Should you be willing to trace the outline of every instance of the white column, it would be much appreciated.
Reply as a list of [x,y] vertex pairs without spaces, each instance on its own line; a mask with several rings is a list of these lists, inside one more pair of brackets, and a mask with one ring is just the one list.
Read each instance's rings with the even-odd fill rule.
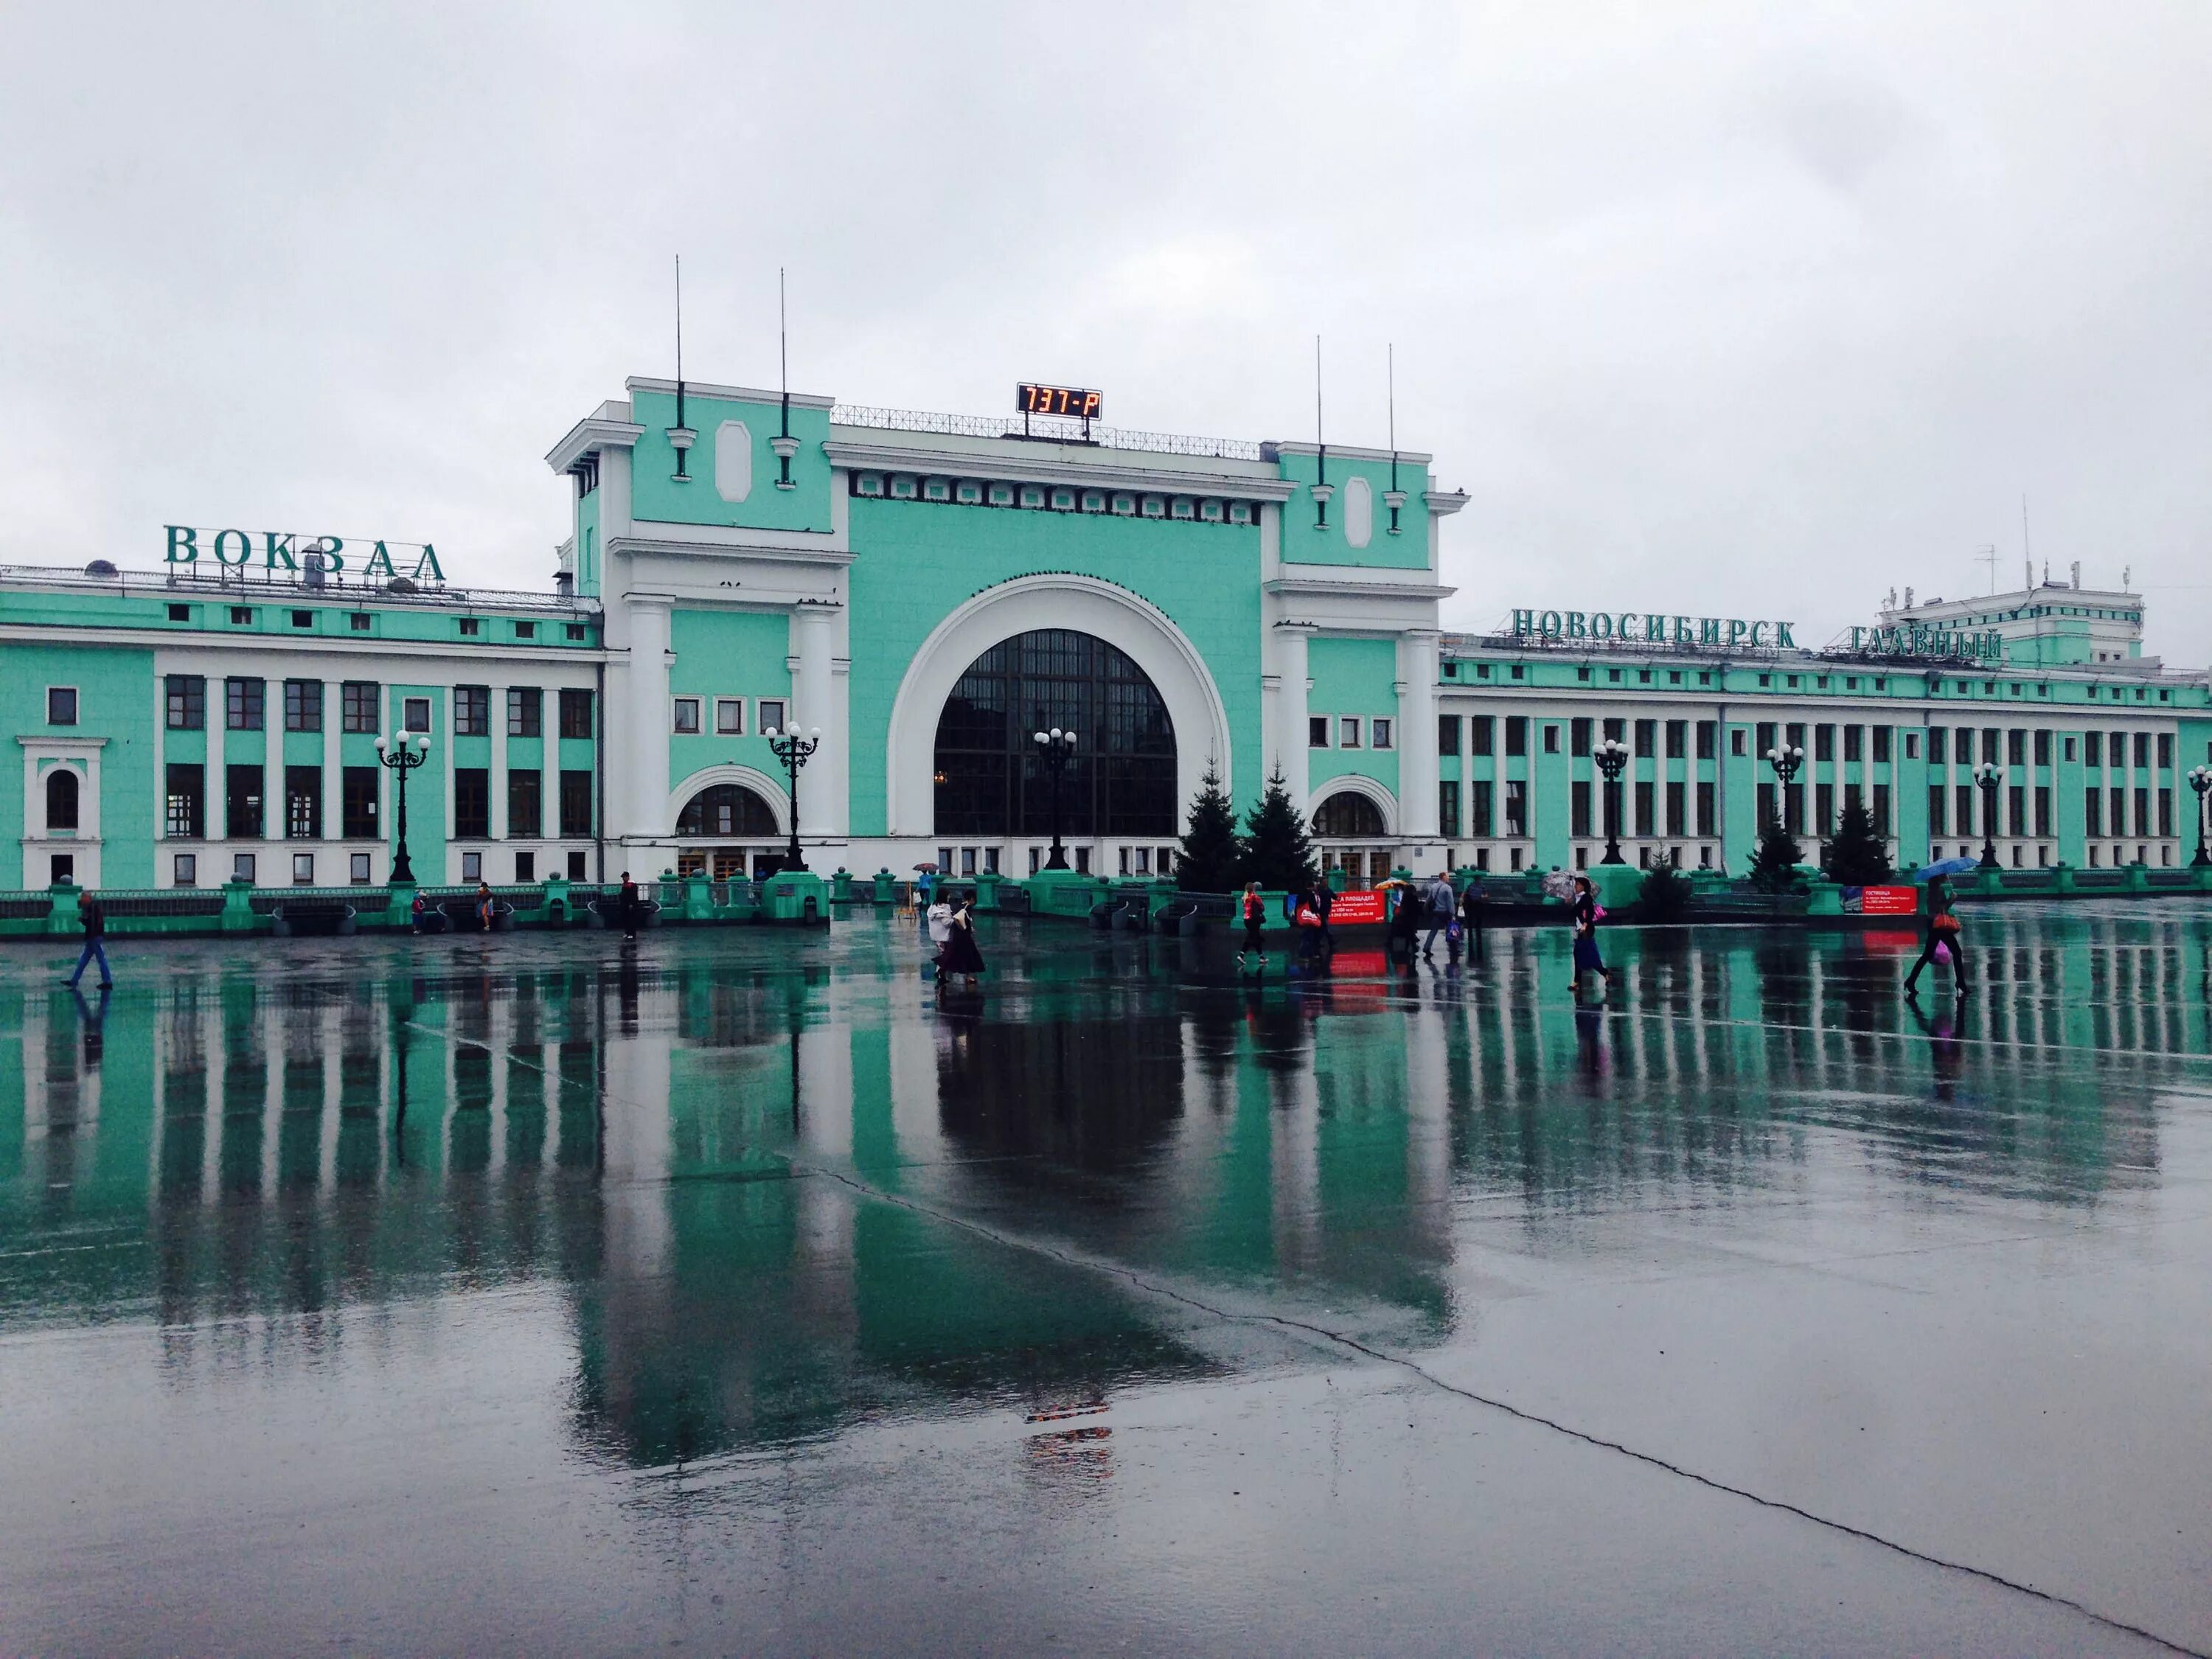
[[1401,684],[1399,696],[1399,797],[1402,817],[1401,836],[1412,842],[1432,841],[1438,836],[1437,673],[1440,635],[1434,629],[1409,629],[1401,635],[1398,652]]
[[1279,761],[1285,787],[1294,805],[1302,814],[1307,810],[1309,786],[1308,707],[1309,679],[1308,642],[1315,631],[1310,624],[1278,623],[1274,629],[1279,681],[1278,704],[1279,714]]
[[[495,684],[487,692],[488,712],[486,727],[490,753],[488,780],[488,827],[490,842],[504,842],[510,837],[507,819],[507,767],[503,709],[504,688]],[[495,883],[513,879],[514,871],[510,854],[503,849],[497,854],[503,868],[495,870],[492,864],[493,848],[488,844],[485,849],[484,880]]]
[[665,594],[633,592],[624,595],[629,635],[622,729],[627,736],[624,787],[610,798],[611,833],[620,837],[651,838],[666,836],[672,827],[664,823],[670,783],[670,639],[672,599]]
[[[343,831],[343,793],[340,729],[343,719],[342,682],[321,681],[322,714],[323,841],[341,842]],[[318,848],[318,884],[324,885],[341,885],[350,882],[350,854]],[[325,859],[337,857],[343,861],[326,872],[322,866]]]
[[792,613],[790,644],[793,685],[790,719],[797,729],[821,728],[821,746],[798,775],[799,818],[802,837],[811,839],[842,835],[846,793],[843,783],[849,750],[838,723],[832,668],[836,608],[826,605],[800,604]]

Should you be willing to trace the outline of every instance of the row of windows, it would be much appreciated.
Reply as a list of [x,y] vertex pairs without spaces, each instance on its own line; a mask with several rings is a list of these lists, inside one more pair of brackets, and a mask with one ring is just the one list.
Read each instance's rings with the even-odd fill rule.
[[[258,764],[228,764],[222,769],[224,838],[322,840],[325,835],[325,769],[314,766],[264,767]],[[206,839],[208,769],[199,763],[171,763],[165,771],[165,834],[170,839]],[[381,766],[340,768],[338,837],[349,840],[378,838]],[[543,773],[518,768],[507,774],[506,837],[534,840],[544,835]],[[490,839],[489,774],[486,769],[457,769],[454,774],[454,820],[456,839]],[[562,769],[558,775],[558,835],[566,838],[592,834],[593,775],[589,769]],[[283,794],[276,820],[270,822],[265,780],[271,771],[281,771]],[[75,828],[76,800],[72,778],[66,825],[55,825],[52,786],[48,799],[49,826]]]
[[[1887,690],[1887,676],[1873,676],[1759,672],[1756,684],[1761,690],[1774,690],[1778,677],[1784,682],[1783,690],[1830,690],[1833,681],[1840,678],[1844,692],[1860,691],[1863,679],[1866,689],[1880,693]],[[1668,686],[1686,688],[1694,672],[1696,686],[1711,687],[1714,683],[1714,671],[1634,669],[1635,684],[1658,684],[1656,676],[1663,671]],[[1493,679],[1493,664],[1454,660],[1443,665],[1443,678],[1446,682]],[[2118,685],[2104,688],[2093,683],[2085,689],[2087,696],[2095,699],[2104,689],[2114,702],[2125,702],[2130,687]],[[1526,664],[1510,664],[1505,678],[1516,683],[1528,680]],[[1595,684],[1596,671],[1592,665],[1580,665],[1576,672],[1578,682]],[[1622,684],[1627,671],[1616,667],[1605,669],[1606,684]],[[1979,683],[1983,696],[1999,696],[1999,681],[1990,678]],[[1952,683],[1957,695],[1972,695],[1973,682],[1960,678]],[[2005,682],[2006,690],[2013,698],[2027,695],[2023,682]],[[2133,701],[2143,703],[2150,700],[2150,687],[2133,686]],[[2158,688],[2156,702],[2171,703],[2172,688]],[[2038,682],[2034,695],[2050,697],[2051,682]],[[1945,682],[1939,678],[1928,685],[1930,695],[1941,695]]]
[[[228,620],[232,626],[253,627],[258,613],[256,605],[228,605]],[[293,608],[288,611],[291,628],[304,630],[316,628],[319,613],[313,609]],[[520,641],[538,640],[540,623],[535,620],[514,620],[511,624],[513,638]],[[458,633],[464,637],[484,637],[484,618],[465,617],[458,619]],[[349,632],[366,633],[373,631],[373,613],[355,611],[347,613]],[[188,604],[171,603],[167,609],[169,621],[186,623],[193,619],[193,607]],[[586,624],[574,623],[564,624],[566,640],[581,642],[587,638]]]
[[[206,720],[206,680],[199,676],[168,675],[165,682],[165,723],[169,730],[204,730]],[[266,681],[236,676],[224,680],[225,725],[228,730],[261,731],[266,725]],[[283,729],[289,732],[321,732],[324,728],[325,683],[314,680],[288,680],[282,683]],[[380,732],[383,688],[379,683],[349,681],[341,684],[340,730],[348,733],[373,734]],[[453,735],[489,736],[492,689],[459,685],[453,690]],[[509,688],[505,705],[507,734],[511,737],[538,737],[543,734],[544,692],[538,687]],[[591,738],[593,728],[593,691],[570,687],[557,691],[559,735],[569,738]],[[432,699],[423,696],[402,698],[401,729],[410,732],[430,731]],[[49,692],[50,721],[74,724],[76,708],[75,691],[54,687]],[[68,720],[54,720],[56,694],[67,691]]]
[[[200,874],[198,854],[179,853],[173,854],[173,884],[186,888],[196,886]],[[295,886],[312,886],[317,880],[317,854],[301,851],[291,855],[291,879]],[[525,884],[538,880],[536,850],[518,848],[513,854],[514,882]],[[373,880],[373,855],[358,852],[349,854],[349,881],[352,885],[368,885]],[[258,881],[258,858],[252,853],[234,853],[230,878],[251,884]],[[482,853],[468,852],[462,854],[461,880],[473,883],[485,878]],[[567,876],[574,882],[586,879],[587,854],[582,849],[568,849],[566,860]],[[58,869],[56,879],[66,878],[68,872]]]
[[[1333,726],[1335,735],[1334,747],[1345,750],[1358,750],[1364,746],[1377,750],[1391,750],[1395,744],[1394,719],[1385,717],[1310,715],[1309,720],[1309,743],[1311,749],[1329,749]],[[1363,745],[1363,729],[1368,741]]]
[[[1928,791],[1929,827],[1931,836],[1948,834],[2048,837],[2052,836],[2052,789],[2047,786],[2014,786],[2001,791],[1983,791],[1972,785],[1930,785]],[[2086,837],[2137,836],[2171,838],[2174,832],[2174,795],[2165,790],[2090,787],[2084,791],[2084,825]]]
[[[741,736],[746,732],[746,698],[712,698],[715,736]],[[682,696],[672,699],[672,730],[678,735],[702,735],[706,699],[696,696]],[[787,704],[784,699],[758,699],[753,731],[781,730],[787,723]]]

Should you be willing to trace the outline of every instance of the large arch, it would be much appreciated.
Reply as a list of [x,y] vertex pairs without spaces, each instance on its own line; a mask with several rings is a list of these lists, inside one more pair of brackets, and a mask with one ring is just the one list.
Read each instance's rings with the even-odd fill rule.
[[933,754],[939,715],[957,682],[973,662],[1006,638],[1033,631],[1059,629],[1091,634],[1124,652],[1150,679],[1167,708],[1176,737],[1178,818],[1200,790],[1208,764],[1217,766],[1225,783],[1233,776],[1229,727],[1224,708],[1200,652],[1164,613],[1133,592],[1097,578],[1048,573],[1016,579],[975,595],[942,620],[914,655],[895,697],[887,738],[887,828],[891,835],[934,834]]
[[1304,814],[1310,826],[1317,810],[1333,795],[1344,793],[1357,794],[1373,803],[1381,813],[1384,836],[1399,835],[1400,814],[1396,797],[1379,781],[1359,775],[1347,774],[1329,778],[1313,787],[1304,807]]
[[733,785],[748,789],[764,801],[774,813],[777,836],[788,836],[790,824],[790,799],[781,781],[753,768],[733,763],[723,763],[706,768],[685,776],[668,796],[663,822],[669,825],[672,836],[684,808],[693,798],[717,786]]

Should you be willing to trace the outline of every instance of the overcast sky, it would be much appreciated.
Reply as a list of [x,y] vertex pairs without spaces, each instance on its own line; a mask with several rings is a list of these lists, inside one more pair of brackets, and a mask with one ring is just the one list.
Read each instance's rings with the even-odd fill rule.
[[164,521],[434,540],[456,581],[544,586],[567,507],[543,453],[629,374],[672,373],[670,257],[685,261],[687,371],[696,379],[774,384],[776,266],[789,267],[793,388],[903,408],[998,413],[1025,376],[1103,387],[1115,424],[1254,438],[1311,435],[1313,335],[1324,336],[1330,440],[1383,444],[1385,344],[1397,346],[1399,435],[1473,500],[1446,527],[1449,624],[1484,626],[1515,605],[1632,607],[1792,619],[1810,643],[1868,616],[1890,586],[1954,596],[2021,571],[2023,495],[2035,559],[2113,585],[2128,565],[2151,599],[2151,649],[2186,667],[2211,662],[2212,351],[2211,9],[2202,3],[1356,7],[553,8],[36,7],[16,0],[0,54],[0,561],[155,564]]

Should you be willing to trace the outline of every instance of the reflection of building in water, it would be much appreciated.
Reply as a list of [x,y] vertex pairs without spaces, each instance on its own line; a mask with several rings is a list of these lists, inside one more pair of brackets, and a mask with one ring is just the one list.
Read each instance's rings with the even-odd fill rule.
[[1179,1287],[1257,1285],[1413,1342],[1454,1318],[1455,1229],[1471,1211],[1495,1218],[1490,1247],[1625,1206],[1851,1179],[2090,1203],[2144,1184],[2159,1159],[2152,1091],[2210,1048],[2200,949],[2182,920],[2081,914],[1967,915],[1979,989],[1940,1043],[1898,1001],[1894,949],[1879,936],[1775,941],[1733,932],[1619,940],[1619,1002],[1587,1030],[1560,991],[1563,939],[1502,931],[1480,982],[1423,977],[1397,1000],[1194,988],[1136,942],[1100,948],[1113,972],[1031,979],[1011,951],[1000,1001],[947,1029],[926,1008],[885,1006],[875,981],[690,968],[638,974],[627,1022],[620,975],[562,965],[356,986],[313,975],[179,975],[112,1006],[96,1042],[74,997],[19,994],[0,1048],[0,1227],[33,1247],[0,1283],[0,1323],[145,1313],[163,1320],[173,1364],[253,1344],[337,1342],[361,1305],[483,1285],[565,1286],[578,1347],[577,1434],[609,1455],[648,1463],[831,1431],[859,1417],[935,1401],[1066,1407],[1145,1376],[1200,1374],[1215,1364],[1189,1319],[1080,1264],[1110,1261]]

